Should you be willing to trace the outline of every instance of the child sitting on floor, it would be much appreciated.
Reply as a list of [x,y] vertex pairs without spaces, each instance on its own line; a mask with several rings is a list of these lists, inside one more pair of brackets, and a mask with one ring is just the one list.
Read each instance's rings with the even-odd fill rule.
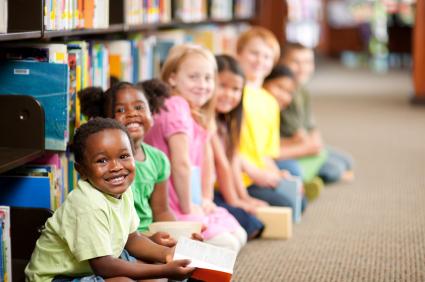
[[286,149],[284,158],[296,158],[313,156],[315,158],[323,158],[324,160],[317,174],[326,183],[336,182],[342,179],[348,180],[352,180],[354,176],[352,170],[352,158],[347,154],[328,147],[324,145],[321,134],[314,121],[311,109],[310,96],[306,86],[314,71],[314,54],[312,50],[298,43],[287,43],[283,51],[282,63],[288,66],[294,74],[298,84],[298,88],[291,103],[286,110],[282,112],[281,119],[282,127],[281,125],[282,146]]
[[[137,231],[139,220],[133,205],[133,195],[130,186],[135,176],[134,150],[130,137],[126,129],[115,120],[110,119],[96,118],[83,125],[76,131],[72,146],[76,162],[75,166],[81,177],[77,188],[72,191],[61,206],[47,222],[25,271],[27,281],[106,281],[110,279],[116,281],[129,281],[142,279],[161,278],[183,279],[188,277],[194,269],[186,266],[191,262],[187,260],[171,261],[174,249],[156,244]],[[138,259],[151,262],[156,264],[141,263]]]
[[[264,79],[264,88],[268,90],[276,99],[279,104],[281,111],[280,116],[282,116],[287,107],[291,104],[295,90],[296,92],[297,85],[294,74],[286,65],[279,64],[274,67],[269,75]],[[323,182],[320,178],[316,176],[319,168],[323,164],[324,158],[320,157],[316,157],[314,158],[300,158],[296,160],[299,165],[299,168],[301,172],[301,176],[304,182],[304,187],[306,196],[309,201],[316,199],[319,195],[324,186]],[[284,145],[284,141],[281,135],[281,140],[280,155],[278,159],[278,164],[283,161],[284,162],[291,158],[287,156],[287,152],[291,149]],[[280,127],[280,133],[285,129],[281,127],[285,125],[281,120]]]

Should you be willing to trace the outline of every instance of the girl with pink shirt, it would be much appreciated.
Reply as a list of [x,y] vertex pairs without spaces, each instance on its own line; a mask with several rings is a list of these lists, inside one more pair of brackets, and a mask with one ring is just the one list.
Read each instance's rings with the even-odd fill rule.
[[[238,251],[246,243],[247,234],[232,215],[222,208],[216,206],[212,201],[214,180],[213,173],[213,159],[209,139],[209,132],[214,116],[214,91],[217,68],[214,56],[210,51],[198,45],[190,44],[183,44],[172,48],[163,66],[161,76],[162,80],[171,87],[171,96],[166,99],[162,108],[154,117],[154,125],[145,137],[145,142],[160,149],[169,157],[171,165],[171,175],[169,183],[169,194],[170,206],[178,220],[191,221],[202,221],[207,228],[202,234],[206,242]],[[192,200],[192,189],[202,189],[202,202],[196,205]],[[192,174],[195,166],[200,172],[201,178],[200,185],[191,185]],[[161,98],[161,93],[155,93],[155,97],[149,97],[149,99]]]

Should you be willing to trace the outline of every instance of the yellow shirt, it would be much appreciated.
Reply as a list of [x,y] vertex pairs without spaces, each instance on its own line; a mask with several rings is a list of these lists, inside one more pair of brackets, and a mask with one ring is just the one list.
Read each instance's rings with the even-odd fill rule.
[[[280,123],[280,111],[278,103],[272,95],[263,88],[258,89],[246,86],[244,90],[243,107],[243,121],[241,131],[241,135],[239,151],[242,156],[251,163],[259,168],[265,168],[264,157],[277,158],[279,153],[280,141],[279,131]],[[243,178],[245,186],[248,187],[253,181],[244,173]]]

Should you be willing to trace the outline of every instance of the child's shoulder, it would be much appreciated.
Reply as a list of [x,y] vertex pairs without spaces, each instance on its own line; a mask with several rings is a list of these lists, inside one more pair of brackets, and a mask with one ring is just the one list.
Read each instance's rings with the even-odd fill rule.
[[165,107],[166,105],[167,109],[175,109],[179,110],[179,108],[181,109],[185,109],[185,108],[189,109],[189,105],[186,99],[178,95],[174,95],[170,97],[165,101]]

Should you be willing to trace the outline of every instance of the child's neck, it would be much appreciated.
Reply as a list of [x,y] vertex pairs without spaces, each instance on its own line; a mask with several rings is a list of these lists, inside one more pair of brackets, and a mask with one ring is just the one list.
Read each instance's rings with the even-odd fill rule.
[[142,148],[143,139],[139,139],[141,140],[133,140],[133,141],[135,148],[135,152],[134,156],[135,160],[140,161],[144,161],[146,157],[143,149]]
[[258,89],[262,88],[263,83],[264,79],[258,78],[254,79],[248,80],[246,82],[246,85],[252,88]]

